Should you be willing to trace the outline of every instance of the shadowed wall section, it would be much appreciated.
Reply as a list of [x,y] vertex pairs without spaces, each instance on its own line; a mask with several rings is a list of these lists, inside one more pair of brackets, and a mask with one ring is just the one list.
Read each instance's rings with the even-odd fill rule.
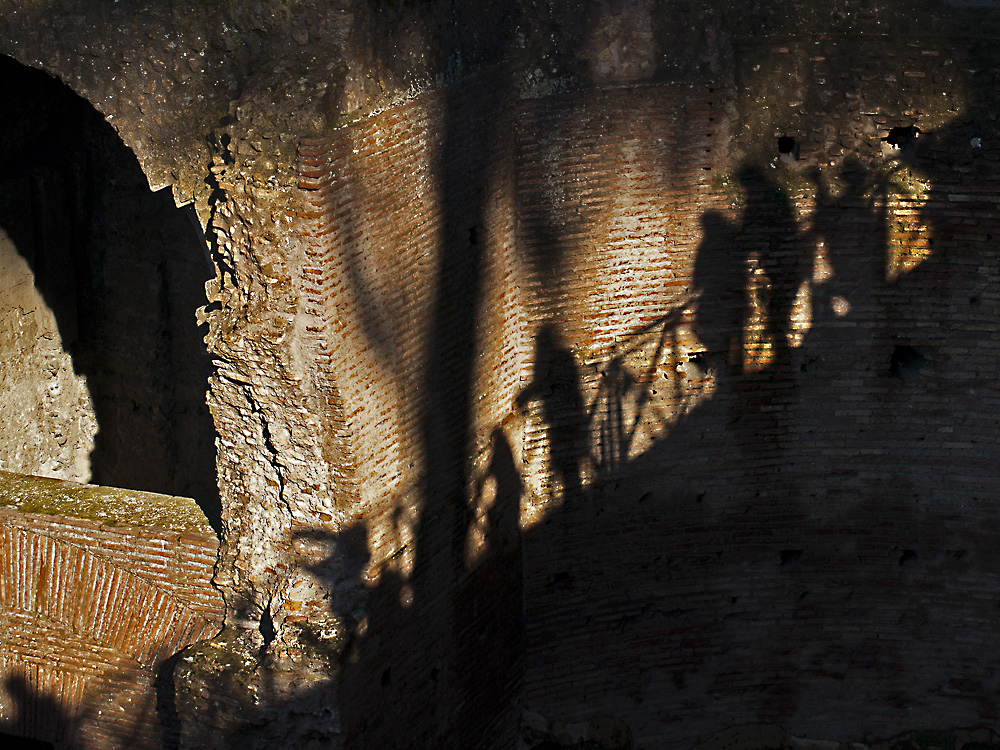
[[[695,171],[661,174],[680,202],[638,199],[616,211],[621,179],[586,162],[616,161],[617,133],[643,116],[627,106],[641,91],[626,92],[598,109],[599,139],[587,127],[587,107],[575,105],[580,129],[565,128],[549,146],[540,134],[524,145],[518,185],[533,188],[522,211],[525,244],[534,258],[551,258],[549,315],[537,334],[530,397],[537,410],[526,474],[544,508],[525,531],[526,707],[566,726],[608,717],[628,726],[634,747],[695,745],[726,724],[775,723],[798,736],[842,741],[889,736],[917,727],[991,725],[998,718],[997,672],[988,658],[999,639],[985,597],[1000,584],[991,531],[997,490],[997,246],[997,141],[988,102],[995,102],[993,53],[922,40],[889,49],[840,38],[743,49],[740,75],[782,82],[772,90],[758,82],[737,90],[733,138],[721,156],[716,146],[704,163],[721,172],[700,196]],[[636,226],[625,266],[637,259],[616,297],[616,229],[625,215]],[[653,227],[666,225],[679,247],[640,262]],[[548,180],[534,172],[545,149],[563,158]],[[851,71],[847,95],[830,87],[829,71]],[[646,291],[654,273],[662,274],[661,296]],[[792,138],[797,146],[783,152],[779,138]],[[935,75],[941,90],[920,83]]]
[[[324,141],[302,143],[301,183],[317,207],[299,225],[310,246],[310,311],[327,345],[323,376],[339,386],[357,485],[356,517],[368,524],[369,560],[360,579],[365,607],[344,661],[344,685],[365,685],[343,704],[349,745],[370,732],[392,733],[425,705],[411,698],[376,716],[351,703],[402,695],[439,684],[460,662],[468,619],[524,602],[523,689],[506,695],[556,726],[613,726],[627,746],[694,745],[727,724],[776,723],[798,736],[837,739],[898,735],[920,714],[937,726],[971,725],[997,716],[995,671],[978,657],[997,637],[981,598],[999,584],[987,527],[996,490],[996,257],[995,145],[985,139],[991,75],[982,71],[959,83],[958,65],[988,72],[979,52],[915,42],[891,50],[836,39],[738,49],[741,74],[752,77],[756,60],[783,81],[807,81],[780,94],[787,118],[764,90],[657,84],[519,100],[510,110],[511,128],[495,141],[508,182],[483,201],[512,236],[468,222],[469,238],[489,244],[478,315],[477,356],[498,374],[475,380],[468,467],[448,467],[450,482],[467,477],[465,517],[421,494],[420,470],[429,448],[414,423],[439,393],[426,389],[432,346],[430,292],[440,278],[441,206],[453,199],[426,160],[443,132],[437,94],[389,111]],[[428,560],[440,602],[452,589],[455,540],[472,537],[481,506],[486,538],[504,525],[478,494],[485,487],[519,506],[514,539],[523,556],[490,574],[486,609],[454,610],[450,629],[435,632],[415,565]],[[841,101],[801,71],[829,60],[869,82],[867,98],[853,90]],[[917,83],[923,65],[952,56],[939,73],[967,98],[945,101]],[[445,631],[453,653],[408,666],[392,644],[439,643]],[[419,531],[428,518],[452,527],[451,546]],[[524,734],[530,747],[556,741],[532,718]],[[518,641],[478,628],[497,654]]]
[[153,193],[133,154],[96,110],[58,80],[0,55],[0,92],[8,103],[0,114],[0,350],[4,353],[0,371],[0,417],[13,429],[0,438],[0,464],[7,470],[197,498],[218,528],[219,498],[215,473],[215,432],[205,399],[211,365],[195,317],[211,267],[192,209],[177,209],[168,192]]
[[[389,746],[404,736],[414,743],[456,742],[461,747],[504,746],[516,729],[520,649],[520,551],[517,526],[519,483],[511,458],[519,437],[500,423],[512,409],[525,356],[522,313],[513,245],[510,107],[503,76],[494,73],[413,101],[325,139],[301,144],[301,184],[315,209],[299,225],[309,247],[304,286],[321,345],[319,379],[331,393],[335,383],[346,406],[335,433],[348,439],[355,492],[349,513],[367,526],[368,560],[361,572],[363,618],[347,649],[339,692],[348,746]],[[332,605],[350,612],[350,596]],[[472,676],[485,668],[489,681]]]

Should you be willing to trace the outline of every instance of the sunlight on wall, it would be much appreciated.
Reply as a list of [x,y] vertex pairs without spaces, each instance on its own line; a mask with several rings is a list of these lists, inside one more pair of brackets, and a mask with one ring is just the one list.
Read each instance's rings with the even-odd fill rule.
[[75,372],[72,358],[65,348],[54,314],[36,288],[32,271],[7,234],[0,228],[0,384],[0,419],[7,427],[0,441],[0,469],[86,483],[91,478],[90,457],[98,427],[92,401],[85,378]]
[[889,213],[890,221],[886,257],[886,281],[893,282],[922,263],[932,252],[929,229],[920,222],[920,215],[927,202],[930,184],[908,173],[908,179],[894,181],[893,194],[889,200]]
[[746,293],[747,293],[748,313],[743,329],[743,368],[745,372],[752,373],[765,369],[772,361],[774,354],[774,343],[770,335],[767,317],[766,297],[769,281],[755,253],[750,259]]

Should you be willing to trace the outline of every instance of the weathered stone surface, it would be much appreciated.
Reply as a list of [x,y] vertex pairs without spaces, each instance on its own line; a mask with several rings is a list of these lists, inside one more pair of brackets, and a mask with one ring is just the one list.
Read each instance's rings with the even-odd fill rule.
[[195,204],[215,270],[199,315],[214,363],[209,398],[217,434],[223,541],[216,581],[227,601],[227,631],[191,652],[176,674],[187,744],[328,743],[350,746],[510,746],[523,702],[584,743],[593,719],[613,716],[637,747],[691,745],[729,723],[769,721],[796,735],[852,741],[901,733],[920,714],[945,727],[997,720],[997,678],[980,657],[995,646],[988,592],[998,585],[988,528],[995,493],[996,229],[995,8],[950,2],[727,3],[575,2],[466,3],[282,2],[125,8],[56,0],[0,4],[0,51],[57,75],[101,111],[137,155],[149,182]]
[[0,277],[4,280],[0,294],[0,350],[5,354],[0,361],[0,382],[4,383],[0,397],[0,417],[7,426],[17,428],[0,447],[0,465],[12,471],[45,475],[82,482],[89,481],[91,473],[89,457],[98,427],[92,401],[84,378],[75,372],[72,359],[63,344],[55,316],[34,285],[34,274],[8,235],[0,229]]
[[10,507],[21,512],[74,517],[92,520],[108,526],[149,527],[210,535],[214,533],[203,512],[193,499],[109,487],[79,484],[75,482],[0,471],[0,507]]

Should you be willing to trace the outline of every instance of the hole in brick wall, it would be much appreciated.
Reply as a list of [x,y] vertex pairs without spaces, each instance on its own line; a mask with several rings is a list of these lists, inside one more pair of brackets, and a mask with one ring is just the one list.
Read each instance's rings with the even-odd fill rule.
[[916,379],[922,377],[921,368],[927,363],[927,359],[915,347],[907,345],[897,345],[894,349],[890,359],[889,370],[891,376],[904,380]]
[[789,164],[793,164],[798,161],[799,155],[799,146],[796,139],[790,136],[783,136],[778,139],[778,144],[779,158],[782,163]]
[[921,130],[915,126],[899,126],[890,128],[887,135],[883,140],[891,146],[901,149],[904,149],[913,144]]
[[276,630],[274,626],[274,622],[269,608],[265,608],[262,612],[259,627],[259,631],[265,641],[261,651],[266,650],[276,637]]
[[801,559],[803,552],[801,549],[793,549],[789,550],[782,550],[780,554],[780,565],[788,565],[796,563]]
[[392,680],[391,675],[391,667],[384,669],[382,674],[380,682],[382,687],[386,688],[390,685]]
[[687,358],[687,362],[683,362],[677,367],[677,371],[690,380],[699,380],[708,377],[710,374],[709,354],[705,351],[691,352]]
[[901,567],[912,563],[916,561],[918,557],[917,553],[913,550],[905,550],[899,559],[898,563]]
[[474,225],[469,228],[469,241],[470,245],[474,246],[478,244],[478,226]]

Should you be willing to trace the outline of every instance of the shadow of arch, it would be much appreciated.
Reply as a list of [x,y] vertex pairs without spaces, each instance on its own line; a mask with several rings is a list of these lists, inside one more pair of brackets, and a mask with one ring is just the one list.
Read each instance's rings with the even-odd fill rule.
[[6,397],[0,403],[4,421],[19,428],[0,441],[0,466],[11,470],[195,498],[215,528],[219,530],[220,504],[215,472],[214,426],[204,398],[212,366],[193,312],[204,303],[204,284],[213,271],[192,209],[176,209],[168,192],[152,193],[135,157],[92,106],[54,78],[0,56],[0,88],[6,105],[0,115],[0,298],[0,351],[7,364],[0,371]]

